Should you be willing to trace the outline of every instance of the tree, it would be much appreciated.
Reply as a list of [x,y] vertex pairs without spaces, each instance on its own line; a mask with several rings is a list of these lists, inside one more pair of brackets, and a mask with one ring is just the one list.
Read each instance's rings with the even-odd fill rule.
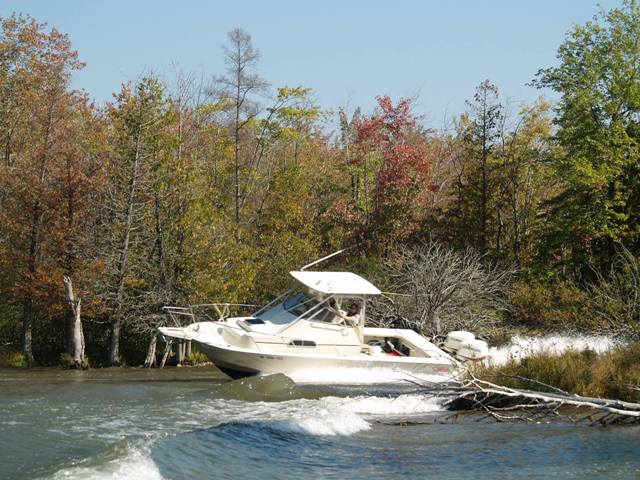
[[407,238],[419,231],[424,208],[422,193],[430,187],[430,160],[427,155],[426,142],[427,133],[418,125],[417,120],[411,111],[411,102],[403,98],[394,105],[390,97],[377,97],[379,110],[372,115],[357,119],[355,125],[356,137],[349,169],[352,176],[352,198],[350,202],[338,201],[333,208],[334,217],[340,218],[344,227],[354,232],[356,242],[376,252],[385,251],[395,240]]
[[251,162],[242,162],[242,148],[246,142],[243,135],[247,126],[261,111],[260,104],[253,99],[254,95],[265,93],[268,83],[255,72],[260,55],[258,50],[254,49],[250,35],[241,29],[236,28],[228,33],[229,46],[223,46],[224,58],[227,68],[227,75],[216,78],[217,87],[215,92],[222,102],[228,103],[231,108],[232,117],[232,125],[231,129],[234,147],[234,210],[236,242],[240,242],[241,234],[241,205],[242,201],[241,192],[241,175]]
[[640,248],[640,156],[638,148],[640,132],[640,43],[640,7],[635,0],[625,0],[622,7],[601,13],[591,21],[574,27],[558,50],[559,66],[540,70],[535,81],[536,86],[551,88],[560,95],[554,121],[557,127],[556,140],[560,150],[554,160],[557,175],[563,179],[563,188],[550,203],[546,213],[548,228],[541,249],[543,258],[578,272],[589,262],[605,267],[614,260],[616,241],[623,241],[633,250]]
[[[84,337],[81,321],[80,294],[91,301],[85,303],[85,312],[94,313],[95,284],[102,271],[99,251],[95,238],[100,209],[96,208],[104,194],[104,175],[101,167],[107,153],[107,145],[104,120],[84,95],[76,94],[70,100],[68,119],[61,134],[66,140],[56,162],[51,165],[51,182],[57,197],[56,212],[52,219],[52,227],[49,231],[53,243],[50,253],[51,260],[55,261],[56,276],[61,276],[65,287],[65,296],[69,311],[66,328],[67,334],[65,343],[68,354],[73,356],[75,368],[85,368]],[[76,289],[74,294],[73,281]]]
[[[110,166],[108,210],[106,214],[105,225],[108,230],[103,233],[108,240],[107,253],[108,272],[110,276],[107,295],[111,311],[111,330],[109,354],[109,364],[115,366],[120,364],[120,335],[128,309],[132,308],[132,301],[127,290],[127,281],[131,276],[139,278],[147,272],[146,265],[140,263],[140,258],[150,258],[144,253],[150,242],[143,237],[150,231],[144,228],[144,217],[149,214],[150,198],[155,200],[152,218],[157,219],[159,205],[149,189],[153,181],[152,170],[157,167],[158,160],[162,154],[166,125],[170,118],[170,108],[162,87],[154,77],[146,77],[134,86],[125,85],[109,109],[109,115],[113,130],[113,155]],[[139,286],[141,280],[131,282]]]
[[460,240],[468,238],[471,245],[484,254],[488,251],[495,224],[495,213],[494,196],[496,189],[495,166],[495,152],[498,147],[504,119],[503,108],[499,101],[497,87],[486,79],[476,89],[473,101],[467,101],[469,112],[461,116],[458,128],[458,142],[459,147],[457,184],[458,234]]
[[[68,142],[65,133],[73,115],[75,95],[68,90],[71,72],[82,67],[66,36],[53,29],[47,33],[44,26],[26,17],[14,17],[2,21],[0,76],[6,95],[0,106],[9,117],[2,117],[5,166],[3,177],[2,215],[6,235],[11,246],[14,259],[16,296],[22,304],[22,351],[28,363],[33,361],[32,337],[33,321],[38,299],[54,298],[52,285],[61,283],[46,266],[47,253],[55,238],[52,229],[55,225],[59,197],[51,173],[62,159]],[[47,303],[40,302],[41,308]]]
[[497,221],[495,247],[500,256],[516,263],[519,267],[531,264],[537,243],[534,237],[539,233],[541,225],[539,215],[543,203],[553,194],[558,182],[553,177],[549,167],[549,159],[553,153],[551,123],[549,102],[541,98],[532,106],[523,105],[512,128],[503,130],[496,155],[496,211]]
[[350,174],[351,178],[351,191],[353,203],[359,203],[360,187],[360,183],[357,170],[353,168],[352,159],[353,152],[357,137],[357,132],[356,125],[361,121],[361,110],[358,106],[353,113],[350,122],[344,109],[339,109],[339,126],[340,130],[339,141],[339,145],[344,153],[345,158],[344,163],[348,169],[353,170]]

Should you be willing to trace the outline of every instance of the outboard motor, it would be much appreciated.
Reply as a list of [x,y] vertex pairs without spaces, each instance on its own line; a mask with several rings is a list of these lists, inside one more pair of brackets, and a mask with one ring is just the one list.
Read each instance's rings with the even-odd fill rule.
[[475,338],[473,333],[465,331],[454,331],[449,333],[446,337],[444,344],[442,348],[453,355],[460,360],[464,361],[473,360],[480,360],[484,358],[488,355],[488,346],[487,342]]

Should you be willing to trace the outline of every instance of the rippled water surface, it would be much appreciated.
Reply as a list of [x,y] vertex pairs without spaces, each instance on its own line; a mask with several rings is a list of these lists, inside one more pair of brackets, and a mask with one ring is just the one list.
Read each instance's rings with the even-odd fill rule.
[[597,428],[560,423],[538,425],[481,423],[470,417],[454,424],[432,423],[450,413],[442,411],[438,399],[405,387],[345,387],[295,386],[287,377],[277,376],[231,382],[213,368],[177,368],[161,370],[110,369],[81,372],[50,370],[0,370],[0,479],[163,479],[234,478],[253,479],[314,478],[454,478],[638,478],[640,474],[640,427]]

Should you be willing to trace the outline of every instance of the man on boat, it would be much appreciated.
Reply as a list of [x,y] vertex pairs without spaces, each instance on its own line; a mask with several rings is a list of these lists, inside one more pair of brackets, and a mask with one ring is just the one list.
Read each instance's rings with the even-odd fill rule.
[[360,321],[360,317],[359,312],[360,311],[359,306],[355,303],[351,303],[346,314],[346,318],[347,322],[353,326],[358,326]]
[[357,326],[360,320],[359,309],[358,305],[355,302],[350,304],[346,312],[338,307],[334,298],[332,298],[327,302],[327,306],[326,310],[334,315],[332,319],[328,320],[332,323],[339,324],[345,324],[351,326]]

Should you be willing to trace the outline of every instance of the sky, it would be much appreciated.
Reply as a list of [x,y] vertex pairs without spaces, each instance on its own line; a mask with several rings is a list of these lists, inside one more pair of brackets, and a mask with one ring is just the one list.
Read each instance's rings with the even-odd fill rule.
[[231,2],[195,0],[0,0],[0,16],[7,16],[14,12],[26,13],[68,34],[86,67],[74,75],[72,87],[85,90],[100,103],[109,101],[123,82],[137,79],[151,70],[170,82],[177,70],[193,73],[207,80],[225,72],[221,47],[227,40],[227,32],[236,27],[247,30],[261,54],[258,72],[274,86],[311,86],[320,105],[328,109],[363,107],[365,112],[372,110],[377,95],[389,95],[395,98],[417,96],[416,112],[424,116],[424,123],[434,127],[442,126],[465,109],[465,100],[472,97],[476,86],[486,78],[498,86],[505,104],[515,110],[522,102],[532,102],[542,93],[553,99],[552,94],[527,85],[539,69],[557,65],[556,52],[572,25],[588,22],[598,11],[620,6],[622,0],[484,0],[416,1],[404,0],[302,1],[274,0]]

